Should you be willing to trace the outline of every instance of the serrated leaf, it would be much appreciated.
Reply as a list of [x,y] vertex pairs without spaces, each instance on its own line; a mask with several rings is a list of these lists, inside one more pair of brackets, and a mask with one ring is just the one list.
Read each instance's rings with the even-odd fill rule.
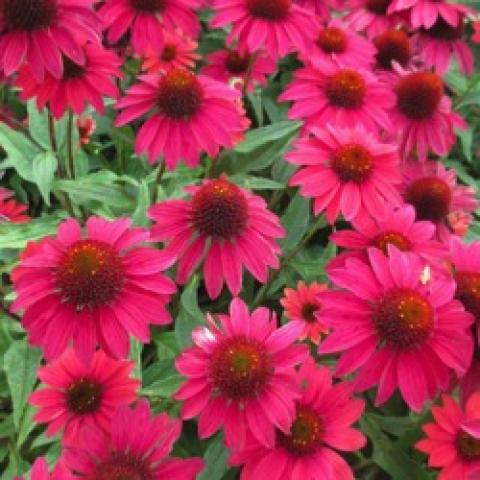
[[50,194],[52,189],[56,171],[58,167],[58,162],[54,153],[50,151],[46,151],[37,155],[33,160],[32,168],[33,172],[33,182],[37,185],[42,196],[48,206],[50,206]]
[[36,381],[36,371],[41,358],[41,351],[33,346],[27,344],[26,340],[14,342],[6,353],[4,360],[4,368],[11,394],[13,407],[13,418],[15,424],[18,428],[27,403],[27,399],[31,392]]

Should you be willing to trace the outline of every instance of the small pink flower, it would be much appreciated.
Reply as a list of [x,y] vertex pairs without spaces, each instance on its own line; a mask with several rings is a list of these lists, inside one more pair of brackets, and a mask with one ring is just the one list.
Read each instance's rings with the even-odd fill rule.
[[7,190],[0,187],[0,224],[8,222],[13,223],[26,223],[31,220],[30,216],[26,213],[28,209],[28,206],[17,202],[15,199],[11,198],[13,193]]
[[341,212],[347,221],[370,214],[375,217],[383,214],[387,204],[400,205],[401,199],[394,186],[401,181],[398,171],[398,155],[395,145],[381,143],[377,136],[360,127],[351,130],[335,129],[329,125],[324,129],[312,129],[312,136],[303,138],[295,142],[295,148],[285,156],[287,161],[302,167],[292,177],[289,184],[301,187],[301,195],[314,198],[314,212],[316,216],[325,211],[329,222],[333,224]]
[[329,22],[326,26],[322,26],[314,32],[314,36],[311,42],[307,45],[307,49],[301,51],[300,58],[305,64],[311,63],[322,68],[325,62],[332,61],[340,66],[347,67],[354,67],[367,68],[371,67],[374,62],[375,49],[371,42],[356,33],[347,27],[341,21],[334,19]]
[[171,419],[165,412],[153,417],[149,403],[145,400],[140,400],[134,408],[124,406],[118,408],[112,420],[108,435],[94,428],[85,428],[80,432],[75,444],[66,446],[63,455],[66,466],[77,473],[76,479],[93,480],[145,479],[157,480],[171,479],[180,480],[195,480],[203,467],[203,460],[199,458],[189,458],[183,459],[170,456],[175,442],[181,435],[182,421]]
[[221,147],[231,148],[243,138],[243,133],[249,125],[240,102],[240,95],[238,91],[207,76],[194,74],[184,69],[176,68],[162,75],[143,75],[138,77],[139,82],[128,89],[126,96],[118,101],[115,108],[123,110],[116,119],[116,126],[122,126],[150,112],[148,119],[142,125],[135,140],[135,151],[139,155],[147,151],[150,164],[154,164],[162,154],[164,158],[167,168],[173,171],[180,160],[184,160],[187,166],[194,168],[199,164],[201,151],[205,151],[210,157],[217,157]]
[[93,356],[97,343],[110,357],[125,358],[129,351],[129,332],[145,344],[150,340],[149,324],[165,325],[173,321],[165,306],[176,289],[174,282],[161,273],[165,266],[162,253],[150,247],[138,245],[149,240],[149,233],[142,228],[131,228],[131,219],[123,218],[110,222],[99,217],[91,217],[87,220],[85,235],[76,220],[70,219],[61,223],[56,237],[47,237],[30,247],[28,253],[21,256],[20,265],[13,270],[11,275],[17,297],[12,306],[12,311],[23,311],[22,324],[28,333],[30,342],[43,348],[45,358],[50,361],[60,356],[71,341],[78,358],[87,365]]
[[345,382],[332,384],[332,377],[327,367],[317,367],[310,357],[301,367],[296,376],[299,385],[302,389],[302,397],[296,400],[294,421],[289,432],[277,431],[274,444],[268,447],[258,442],[253,436],[249,436],[247,443],[242,450],[233,452],[229,462],[236,466],[243,465],[240,480],[264,480],[268,478],[282,480],[319,479],[340,480],[354,480],[353,472],[348,464],[337,451],[349,452],[361,449],[367,441],[362,433],[350,426],[360,418],[364,408],[364,401],[352,398],[353,389],[351,385]]
[[11,0],[3,0],[0,4],[0,69],[8,76],[17,71],[23,63],[27,63],[33,75],[39,82],[43,81],[45,72],[49,72],[54,78],[61,78],[63,73],[63,66],[62,55],[79,65],[85,65],[85,56],[81,46],[86,40],[98,43],[101,23],[93,10],[94,0],[43,0],[39,1]]
[[41,110],[48,104],[55,118],[60,119],[69,108],[78,115],[84,112],[87,105],[91,104],[100,114],[104,114],[104,95],[116,99],[119,93],[115,80],[122,77],[120,69],[122,61],[112,52],[104,49],[99,45],[88,43],[82,47],[84,54],[84,64],[80,65],[65,57],[63,61],[63,74],[59,79],[47,72],[42,82],[37,80],[28,64],[21,68],[15,85],[21,89],[20,98],[25,101],[32,98],[36,99],[37,108]]
[[444,94],[444,85],[441,77],[434,73],[427,71],[417,71],[411,72],[399,69],[400,75],[394,87],[396,96],[396,104],[389,114],[396,131],[402,157],[407,158],[415,152],[420,161],[425,161],[430,150],[440,156],[446,155],[450,150],[456,141],[455,128],[461,129],[466,128],[466,124],[460,115],[452,111],[451,100]]
[[428,28],[432,27],[438,19],[443,19],[453,27],[457,27],[463,16],[471,11],[467,6],[456,3],[450,3],[444,0],[391,0],[389,3],[388,12],[390,15],[396,13],[409,15],[411,26],[415,29],[423,27]]
[[440,75],[444,75],[447,71],[449,67],[451,58],[455,55],[459,64],[460,70],[463,74],[470,75],[473,73],[474,63],[474,59],[472,51],[466,42],[462,40],[463,26],[463,20],[461,20],[456,27],[452,26],[440,17],[430,29],[421,28],[416,37],[418,44],[418,50],[423,61],[427,68],[433,68]]
[[422,428],[427,437],[416,443],[416,448],[428,455],[428,465],[433,468],[441,469],[438,480],[475,480],[480,473],[480,394],[472,394],[468,399],[463,410],[453,398],[447,395],[442,396],[443,405],[431,407],[435,422],[425,424]]
[[227,2],[223,0],[213,0],[212,5],[216,13],[209,25],[215,28],[221,28],[232,23],[231,31],[227,37],[227,45],[231,46],[234,41],[238,39],[238,47],[241,52],[254,52],[264,48],[274,60],[305,47],[308,43],[312,30],[316,29],[317,21],[310,12],[299,6],[291,0],[278,0],[274,2],[270,0],[234,0]]
[[448,214],[447,217],[446,222],[451,231],[457,236],[462,237],[467,234],[473,219],[471,215],[464,212],[458,211],[460,212],[453,212]]
[[303,324],[303,333],[299,336],[299,340],[309,339],[314,343],[318,345],[322,334],[328,333],[328,328],[319,321],[316,317],[316,313],[320,311],[321,305],[317,297],[317,294],[327,289],[327,285],[314,282],[308,286],[304,282],[300,281],[295,289],[289,288],[285,288],[284,293],[285,296],[279,302],[285,310],[285,316],[292,322],[297,322]]
[[[51,475],[46,461],[43,457],[38,457],[35,461],[31,470],[29,478],[31,480],[74,480],[74,478],[61,461],[57,463]],[[24,477],[15,477],[14,480],[24,480]]]
[[107,40],[113,44],[120,40],[128,31],[131,35],[130,40],[136,54],[144,54],[151,48],[156,52],[162,52],[166,40],[164,35],[166,31],[173,31],[179,29],[195,39],[201,29],[195,11],[200,5],[199,0],[106,0],[99,11],[107,31]]
[[421,164],[414,162],[408,162],[403,165],[403,180],[400,190],[405,201],[415,207],[417,220],[429,220],[437,226],[437,235],[443,243],[447,242],[453,230],[448,221],[452,214],[461,213],[464,225],[467,220],[466,215],[472,222],[472,214],[478,207],[478,203],[475,197],[475,190],[471,187],[458,185],[456,173],[453,169],[446,169],[439,161],[428,161]]
[[90,139],[94,132],[96,128],[96,123],[92,116],[86,115],[85,116],[81,116],[77,118],[76,123],[78,129],[79,137],[79,141],[80,143],[79,148],[82,145],[87,145],[90,141]]
[[236,450],[243,448],[248,433],[263,445],[272,446],[275,441],[275,428],[288,435],[295,416],[295,400],[300,397],[300,390],[296,383],[293,367],[304,361],[309,354],[306,345],[293,345],[303,329],[303,324],[292,322],[278,329],[275,316],[266,308],[259,308],[249,314],[246,304],[237,297],[230,304],[229,315],[208,316],[209,324],[194,330],[192,334],[194,345],[184,351],[176,361],[177,370],[188,379],[175,394],[175,399],[184,401],[181,412],[182,419],[189,419],[200,415],[198,429],[200,438],[210,437],[220,428],[224,428],[226,445]]
[[149,218],[155,221],[151,234],[153,239],[168,243],[163,253],[170,265],[179,260],[176,279],[179,284],[185,284],[199,264],[204,261],[203,271],[205,284],[208,295],[213,299],[219,296],[225,281],[228,288],[234,295],[238,295],[242,287],[242,274],[244,266],[259,282],[264,283],[268,280],[268,268],[279,268],[278,256],[281,250],[275,239],[284,237],[285,232],[276,216],[268,210],[265,202],[262,198],[236,186],[225,178],[204,181],[201,186],[190,186],[186,190],[192,197],[184,200],[166,200],[151,207],[148,213]]
[[324,292],[318,296],[323,306],[318,317],[334,330],[320,345],[319,353],[326,354],[343,352],[336,366],[336,375],[343,375],[358,371],[355,383],[356,391],[364,391],[378,384],[376,405],[384,404],[398,387],[403,398],[412,410],[419,412],[427,400],[434,398],[439,390],[445,391],[449,387],[451,370],[461,377],[468,369],[472,360],[473,342],[471,331],[473,316],[464,310],[463,305],[455,299],[455,282],[448,278],[432,276],[427,283],[422,281],[422,272],[425,265],[417,256],[409,252],[401,252],[390,244],[387,258],[377,247],[368,249],[369,263],[355,259],[347,259],[344,267],[329,270],[328,274],[334,285],[344,290]]
[[379,80],[374,74],[367,70],[350,67],[339,67],[330,62],[325,62],[322,66],[316,61],[316,67],[310,66],[295,71],[293,80],[279,97],[279,101],[290,101],[294,102],[287,115],[291,119],[305,120],[305,131],[313,126],[322,128],[328,123],[340,128],[354,128],[362,125],[366,130],[376,132],[381,128],[389,130],[393,127],[386,112],[394,105],[395,97],[390,88]]
[[144,70],[151,74],[160,72],[165,73],[174,69],[182,68],[190,70],[194,68],[196,62],[201,56],[195,53],[198,46],[197,42],[186,36],[180,31],[172,32],[165,30],[164,35],[165,41],[161,52],[157,52],[152,49],[148,49],[144,56],[142,67]]
[[242,88],[248,74],[250,82],[247,88],[247,92],[252,92],[256,85],[266,86],[267,82],[268,76],[274,72],[276,68],[276,64],[265,52],[261,51],[253,56],[247,52],[243,53],[235,49],[226,49],[213,52],[206,57],[208,64],[202,69],[202,73],[223,82],[227,83],[236,79],[241,81],[235,84],[240,88]]
[[51,436],[63,430],[62,442],[70,443],[75,441],[82,429],[94,426],[106,432],[109,430],[111,420],[118,406],[129,404],[135,401],[140,382],[129,377],[135,366],[133,362],[112,360],[101,349],[95,353],[91,363],[87,366],[80,362],[73,351],[69,348],[58,360],[39,369],[38,376],[46,387],[36,391],[30,396],[29,403],[40,408],[34,418],[35,422],[48,423],[47,436]]

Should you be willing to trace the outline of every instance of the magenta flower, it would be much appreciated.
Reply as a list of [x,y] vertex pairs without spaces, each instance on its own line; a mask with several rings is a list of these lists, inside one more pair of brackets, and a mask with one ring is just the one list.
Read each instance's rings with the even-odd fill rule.
[[275,441],[275,428],[288,435],[295,416],[295,400],[300,397],[300,390],[296,383],[293,367],[304,361],[309,354],[306,345],[294,345],[295,341],[302,332],[303,325],[291,322],[278,329],[275,316],[266,308],[259,308],[249,314],[246,304],[236,297],[230,304],[229,315],[208,316],[209,325],[194,330],[192,334],[194,345],[184,351],[176,361],[177,370],[188,379],[173,396],[178,400],[184,400],[181,412],[182,419],[189,419],[199,415],[198,431],[200,438],[211,437],[219,428],[224,428],[226,445],[234,449],[241,449],[245,443],[247,432],[263,445],[272,446]]
[[373,43],[377,51],[376,54],[376,59],[377,67],[382,70],[391,71],[393,70],[393,66],[392,62],[398,63],[401,67],[406,68],[410,65],[414,51],[413,45],[407,32],[402,29],[390,29],[381,33],[373,39]]
[[194,10],[199,7],[201,2],[197,0],[106,0],[98,13],[102,17],[107,33],[107,38],[112,45],[128,32],[130,33],[130,40],[136,54],[145,54],[150,48],[158,53],[162,52],[165,42],[165,31],[172,31],[179,29],[189,36],[196,38],[200,30],[199,22]]
[[268,281],[268,268],[279,268],[278,256],[281,250],[275,239],[285,236],[285,232],[276,216],[268,210],[265,202],[262,198],[236,186],[225,178],[205,181],[201,186],[192,186],[185,189],[192,197],[185,200],[165,200],[151,207],[147,215],[155,221],[151,234],[155,241],[168,242],[163,254],[170,265],[179,260],[176,279],[179,284],[185,284],[199,264],[204,261],[203,271],[206,289],[210,298],[218,297],[225,281],[233,295],[238,295],[242,287],[242,277],[243,265],[261,283]]
[[317,367],[310,357],[301,367],[296,376],[299,385],[302,389],[302,397],[296,400],[294,421],[288,434],[277,429],[274,445],[268,447],[259,443],[254,437],[250,437],[244,449],[233,452],[230,461],[233,465],[243,465],[240,480],[263,480],[267,478],[282,480],[309,479],[354,480],[352,469],[337,451],[348,452],[360,449],[365,445],[366,440],[362,433],[350,426],[360,418],[364,408],[363,400],[352,398],[353,386],[344,382],[332,385],[332,377],[327,367]]
[[[49,472],[48,465],[46,461],[43,457],[38,457],[35,461],[31,470],[29,478],[31,480],[74,480],[74,478],[61,461],[57,463],[51,475]],[[24,477],[15,477],[14,480],[24,480]]]
[[172,321],[165,307],[176,288],[172,280],[160,273],[165,267],[161,251],[137,244],[150,240],[148,232],[140,228],[130,228],[131,220],[125,218],[110,222],[98,217],[90,217],[87,222],[85,236],[76,220],[70,219],[61,223],[56,237],[47,237],[30,249],[11,274],[17,296],[12,306],[13,311],[23,310],[22,324],[28,333],[30,342],[43,348],[45,358],[50,361],[60,356],[71,341],[78,358],[87,365],[93,356],[97,343],[110,357],[125,358],[129,351],[129,332],[145,344],[150,340],[149,323],[164,325]]
[[343,352],[336,366],[336,375],[344,375],[358,370],[355,385],[357,391],[364,391],[378,384],[376,406],[384,403],[398,387],[403,398],[410,408],[417,412],[421,410],[426,400],[434,398],[439,390],[445,390],[449,384],[451,370],[460,376],[466,372],[472,360],[473,342],[470,328],[474,319],[455,298],[455,283],[452,279],[434,276],[427,282],[422,282],[421,276],[424,265],[417,256],[407,252],[401,252],[390,244],[387,258],[380,250],[373,248],[368,249],[369,263],[354,259],[347,259],[344,267],[330,270],[329,276],[334,284],[344,290],[321,293],[319,297],[323,307],[318,317],[334,330],[320,345],[319,352],[323,354]]
[[180,459],[170,456],[174,444],[181,434],[181,422],[170,418],[166,413],[153,416],[147,400],[140,400],[134,408],[124,406],[118,408],[112,420],[108,436],[94,428],[86,428],[81,431],[74,445],[65,446],[63,457],[70,470],[77,472],[76,478],[87,480],[110,480],[131,479],[162,480],[166,479],[185,480],[195,480],[203,467],[203,460],[199,458]]
[[31,98],[36,98],[37,109],[41,110],[48,104],[55,118],[60,119],[69,107],[75,114],[80,115],[85,109],[87,104],[91,104],[100,114],[104,114],[104,96],[117,98],[119,93],[115,80],[122,77],[120,69],[122,62],[113,52],[104,49],[98,45],[90,43],[82,46],[85,60],[83,65],[76,64],[68,58],[64,58],[63,65],[63,73],[59,79],[47,72],[42,82],[35,78],[31,68],[28,64],[21,68],[15,84],[21,89],[20,98],[25,101]]
[[93,9],[94,0],[1,0],[0,5],[0,69],[8,76],[16,72],[24,62],[28,64],[34,77],[41,83],[47,70],[54,78],[61,78],[63,71],[62,54],[78,65],[84,65],[85,57],[81,45],[87,40],[95,42],[99,41],[100,22]]
[[395,97],[390,88],[379,80],[374,74],[366,70],[350,67],[339,67],[330,62],[325,62],[322,67],[317,60],[316,67],[306,67],[295,71],[293,80],[279,97],[280,101],[292,101],[293,105],[288,112],[288,118],[306,121],[306,130],[313,126],[322,128],[328,123],[340,128],[355,128],[362,125],[368,131],[376,132],[381,128],[389,130],[393,127],[386,112],[395,104]]
[[451,396],[442,395],[443,406],[432,406],[432,412],[435,422],[426,424],[422,427],[426,437],[415,444],[416,448],[428,455],[428,466],[442,470],[438,476],[438,480],[473,480],[480,475],[480,394],[471,394],[463,410]]
[[291,177],[290,185],[300,186],[302,196],[314,198],[314,212],[316,216],[325,211],[329,222],[333,224],[341,212],[347,221],[370,214],[374,216],[383,215],[387,204],[397,205],[401,204],[401,199],[394,186],[401,182],[398,170],[398,155],[395,145],[381,143],[377,136],[360,127],[351,130],[335,129],[329,125],[324,129],[312,129],[312,136],[303,138],[295,142],[295,149],[284,156],[290,163],[303,166]]
[[296,4],[291,0],[280,0],[273,2],[269,0],[232,0],[227,2],[223,0],[213,0],[212,5],[216,13],[209,25],[215,28],[221,28],[232,23],[231,31],[226,39],[229,47],[236,39],[241,52],[254,52],[264,48],[274,60],[287,54],[304,48],[308,43],[312,31],[316,29],[317,21],[310,12]]
[[29,403],[40,408],[34,418],[36,422],[48,424],[47,436],[51,436],[63,429],[62,442],[71,443],[77,439],[82,429],[94,426],[108,433],[113,415],[119,406],[129,404],[136,400],[140,382],[129,377],[135,366],[133,362],[112,360],[101,349],[95,353],[90,365],[86,366],[77,358],[73,350],[67,349],[58,360],[39,369],[38,376],[46,387],[36,391],[30,396]]
[[209,77],[201,75],[197,76],[184,69],[174,69],[162,75],[143,75],[138,77],[139,82],[130,88],[125,96],[117,102],[116,109],[123,109],[116,121],[116,126],[121,126],[152,111],[149,117],[142,125],[137,135],[134,149],[138,155],[144,152],[148,153],[149,163],[154,164],[161,154],[164,158],[167,168],[173,170],[182,158],[190,168],[194,168],[199,164],[200,154],[203,150],[211,157],[216,157],[222,146],[229,148],[241,140],[248,123],[240,103],[240,92]]

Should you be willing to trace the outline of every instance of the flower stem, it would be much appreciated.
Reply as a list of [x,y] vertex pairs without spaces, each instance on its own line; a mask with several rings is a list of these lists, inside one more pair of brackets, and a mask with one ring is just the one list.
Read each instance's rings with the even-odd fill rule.
[[159,167],[155,180],[152,202],[152,204],[153,204],[157,203],[158,197],[158,187],[160,186],[161,182],[161,181],[166,170],[165,164],[164,160],[159,166]]
[[68,114],[67,135],[67,150],[69,170],[70,178],[74,180],[76,176],[75,167],[75,159],[73,147],[73,126],[74,122],[73,113],[70,109]]

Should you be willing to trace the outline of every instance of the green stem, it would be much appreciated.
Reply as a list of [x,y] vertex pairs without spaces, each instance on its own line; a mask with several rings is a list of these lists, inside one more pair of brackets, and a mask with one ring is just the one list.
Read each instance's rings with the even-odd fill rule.
[[161,182],[161,181],[166,170],[165,162],[163,161],[159,166],[159,168],[155,179],[153,195],[152,204],[153,204],[157,203],[158,197],[158,187],[160,186]]
[[75,158],[73,144],[74,125],[74,121],[73,112],[70,110],[68,114],[67,135],[67,149],[69,172],[71,179],[75,179],[76,175],[75,166]]

